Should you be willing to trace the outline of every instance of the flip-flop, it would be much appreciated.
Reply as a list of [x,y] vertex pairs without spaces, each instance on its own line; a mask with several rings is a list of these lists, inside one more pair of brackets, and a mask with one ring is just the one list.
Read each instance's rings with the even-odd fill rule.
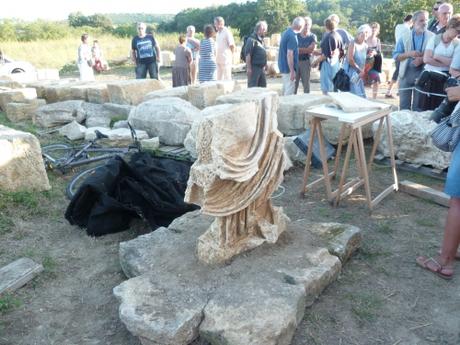
[[[441,278],[447,280],[451,280],[453,277],[453,267],[449,266],[445,266],[441,265],[438,261],[431,257],[428,258],[423,256],[419,256],[416,260],[417,265],[437,275]],[[445,273],[444,271],[446,270],[450,272],[451,273]]]

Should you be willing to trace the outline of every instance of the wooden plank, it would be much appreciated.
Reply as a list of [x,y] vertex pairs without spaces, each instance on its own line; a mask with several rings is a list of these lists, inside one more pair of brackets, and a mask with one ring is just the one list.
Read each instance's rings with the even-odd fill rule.
[[21,287],[34,278],[38,274],[43,271],[43,266],[39,264],[28,258],[21,258],[5,266],[0,269],[0,294],[7,292],[11,292]]
[[448,207],[449,205],[450,196],[440,191],[434,189],[430,187],[413,182],[406,180],[399,182],[400,190],[407,193],[420,198],[432,201],[440,205]]

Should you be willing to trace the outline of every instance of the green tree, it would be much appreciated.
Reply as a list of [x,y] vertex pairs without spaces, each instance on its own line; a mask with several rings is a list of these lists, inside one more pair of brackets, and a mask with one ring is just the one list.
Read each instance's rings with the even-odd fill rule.
[[297,0],[259,0],[257,3],[257,11],[258,17],[267,21],[269,33],[280,32],[284,31],[290,24],[295,17],[299,16],[306,15],[305,3]]
[[14,24],[13,21],[9,20],[5,20],[0,22],[0,41],[16,41],[17,39],[16,29]]

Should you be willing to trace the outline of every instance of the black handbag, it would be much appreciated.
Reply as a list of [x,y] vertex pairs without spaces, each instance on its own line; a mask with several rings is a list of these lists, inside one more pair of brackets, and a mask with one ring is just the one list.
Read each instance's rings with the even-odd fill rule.
[[449,152],[453,152],[458,144],[460,140],[460,107],[456,107],[452,114],[441,121],[434,129],[431,134],[432,143],[438,148],[443,151]]
[[334,92],[341,91],[345,92],[350,91],[350,78],[342,67],[339,70],[333,78]]

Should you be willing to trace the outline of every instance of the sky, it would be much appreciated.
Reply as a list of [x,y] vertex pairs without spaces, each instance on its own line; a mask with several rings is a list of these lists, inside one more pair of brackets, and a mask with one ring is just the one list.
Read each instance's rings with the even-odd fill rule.
[[174,14],[186,8],[192,7],[199,8],[216,5],[226,5],[233,2],[241,3],[247,1],[241,0],[157,0],[135,0],[135,1],[87,0],[20,0],[20,6],[16,6],[13,1],[7,6],[1,6],[0,14],[0,18],[15,18],[29,21],[38,19],[55,20],[67,19],[69,13],[78,11],[86,15],[90,15],[96,13],[141,13],[164,14]]

